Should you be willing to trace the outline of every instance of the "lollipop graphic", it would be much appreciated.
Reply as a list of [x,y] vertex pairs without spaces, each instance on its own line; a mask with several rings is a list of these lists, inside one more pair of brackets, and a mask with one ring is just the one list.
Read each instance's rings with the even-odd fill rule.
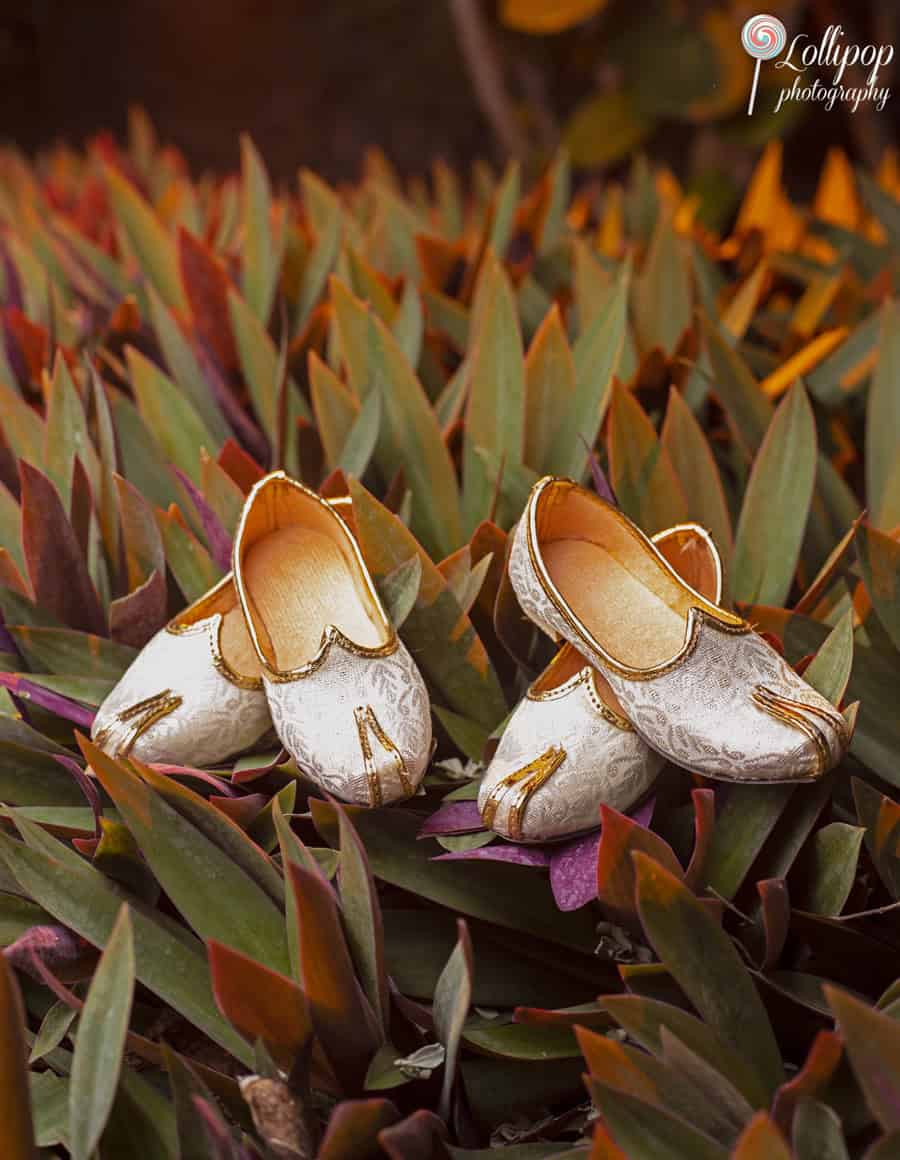
[[756,64],[748,107],[748,115],[752,115],[754,108],[762,60],[770,60],[779,55],[785,47],[787,36],[785,26],[778,18],[765,14],[759,14],[748,19],[743,26],[741,34],[742,45],[747,53],[756,60]]

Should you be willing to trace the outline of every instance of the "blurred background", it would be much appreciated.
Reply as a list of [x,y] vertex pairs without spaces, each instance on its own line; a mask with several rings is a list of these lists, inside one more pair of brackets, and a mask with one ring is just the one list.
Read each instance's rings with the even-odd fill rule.
[[[163,139],[180,147],[194,172],[236,168],[238,132],[249,130],[277,180],[293,180],[299,165],[310,166],[332,181],[357,178],[366,147],[377,143],[402,173],[424,172],[437,155],[457,166],[516,155],[537,167],[564,141],[578,171],[594,172],[622,166],[638,149],[671,166],[683,182],[703,195],[704,213],[713,225],[732,212],[760,146],[772,136],[787,136],[786,178],[795,195],[808,197],[827,147],[841,144],[854,160],[875,164],[896,135],[900,105],[895,95],[883,111],[788,104],[777,118],[771,111],[783,78],[764,64],[757,113],[745,115],[752,63],[740,47],[740,25],[759,10],[759,0],[409,0],[89,0],[4,0],[0,6],[0,137],[32,152],[61,138],[79,145],[103,128],[123,136],[130,103],[146,108]],[[818,40],[829,24],[841,24],[852,42],[897,45],[900,6],[895,0],[766,0],[764,8],[784,21],[790,36],[801,31]],[[896,59],[879,81],[892,86],[900,63]]]

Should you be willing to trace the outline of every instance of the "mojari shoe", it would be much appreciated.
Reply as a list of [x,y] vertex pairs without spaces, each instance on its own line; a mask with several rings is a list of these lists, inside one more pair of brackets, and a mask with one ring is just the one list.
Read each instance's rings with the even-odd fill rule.
[[151,639],[101,705],[92,726],[92,740],[113,757],[134,756],[144,761],[194,766],[214,765],[250,747],[271,729],[271,720],[257,660],[240,610],[232,576],[228,575]]
[[[599,826],[599,810],[602,803],[625,812],[649,790],[666,761],[643,741],[623,712],[606,679],[569,643],[563,646],[532,685],[512,715],[482,780],[477,801],[484,823],[506,839],[523,842],[559,841]],[[676,570],[712,603],[721,600],[722,574],[720,558],[710,535],[696,524],[684,524],[658,534],[653,541]]]
[[275,731],[301,770],[321,787],[347,802],[378,806],[413,795],[424,774],[431,748],[430,706],[423,678],[387,617],[352,531],[330,502],[278,471],[258,482],[248,496],[234,543],[233,560],[237,592],[261,670]]
[[655,750],[677,764],[708,777],[732,781],[765,782],[803,781],[817,778],[841,761],[852,731],[840,713],[804,681],[743,619],[722,609],[683,580],[644,534],[614,506],[569,480],[547,477],[535,484],[513,538],[508,572],[522,610],[545,630],[570,642],[604,675],[634,728]]

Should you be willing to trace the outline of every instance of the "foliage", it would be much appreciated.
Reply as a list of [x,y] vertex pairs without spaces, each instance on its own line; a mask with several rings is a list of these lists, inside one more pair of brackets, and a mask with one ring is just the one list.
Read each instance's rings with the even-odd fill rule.
[[[10,150],[0,156],[0,683],[0,927],[6,963],[0,976],[2,1155],[194,1157],[479,1157],[491,1143],[515,1157],[889,1156],[899,1140],[900,806],[900,410],[895,283],[900,235],[900,177],[890,155],[875,174],[853,174],[841,153],[830,156],[811,210],[786,198],[778,144],[763,153],[731,233],[717,237],[695,221],[696,203],[667,172],[637,161],[626,185],[571,187],[562,155],[524,192],[515,165],[499,177],[481,166],[468,187],[444,165],[407,189],[375,153],[359,186],[337,192],[304,171],[298,192],[274,191],[250,142],[243,142],[241,174],[196,181],[136,113],[127,150],[101,136],[80,155],[62,147],[31,165]],[[634,817],[606,812],[600,833],[555,847],[515,847],[480,830],[474,800],[483,763],[509,711],[551,649],[519,616],[500,580],[508,534],[534,478],[549,471],[596,479],[649,532],[688,518],[713,527],[727,564],[730,597],[846,715],[859,721],[843,766],[816,785],[718,787],[670,766]],[[439,744],[421,796],[395,809],[364,811],[325,801],[276,750],[241,756],[229,769],[197,770],[110,760],[85,741],[94,709],[149,636],[222,574],[244,495],[265,469],[280,464],[329,496],[351,493],[363,553],[432,690]]]

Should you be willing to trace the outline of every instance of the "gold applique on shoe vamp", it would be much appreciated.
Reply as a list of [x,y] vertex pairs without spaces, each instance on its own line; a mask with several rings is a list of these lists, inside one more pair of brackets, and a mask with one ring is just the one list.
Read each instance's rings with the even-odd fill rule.
[[482,820],[488,828],[492,827],[499,806],[508,794],[512,794],[508,810],[507,830],[511,839],[518,840],[522,837],[522,821],[525,809],[529,800],[561,766],[566,757],[566,751],[562,746],[552,745],[536,759],[502,778],[492,789],[482,810]]

